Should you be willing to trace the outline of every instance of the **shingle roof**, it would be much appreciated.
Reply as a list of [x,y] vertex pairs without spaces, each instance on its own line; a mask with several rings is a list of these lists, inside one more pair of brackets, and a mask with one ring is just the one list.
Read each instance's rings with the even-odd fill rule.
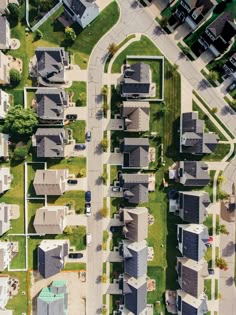
[[177,290],[177,303],[178,311],[179,311],[181,315],[200,315],[206,314],[208,310],[207,303],[207,299],[205,295],[203,293],[198,299],[180,290]]
[[210,176],[208,172],[208,166],[205,162],[199,161],[180,161],[179,164],[180,178],[180,182],[185,186],[205,186],[209,183],[210,179]]
[[124,208],[123,211],[123,218],[125,226],[124,226],[123,230],[127,239],[137,242],[141,241],[147,238],[148,234],[148,209],[143,207],[139,207],[135,208]]
[[147,102],[138,102],[124,101],[122,106],[121,109],[121,115],[125,120],[125,130],[128,131],[138,132],[145,131],[149,130],[149,120],[150,104]]
[[215,37],[216,38],[221,35],[226,41],[229,41],[236,33],[236,26],[234,23],[234,17],[233,12],[223,12],[220,16],[215,19],[207,28]]
[[8,34],[7,28],[9,28],[9,24],[6,17],[1,15],[0,16],[0,46],[5,47],[3,48],[8,48],[8,44],[9,38],[7,38]]
[[124,154],[128,154],[128,161],[127,166],[124,162],[123,164],[125,167],[129,167],[144,168],[148,166],[149,162],[148,156],[149,144],[149,140],[146,138],[124,138],[123,150]]
[[123,186],[124,193],[124,197],[131,203],[136,204],[141,203],[148,202],[148,189],[149,179],[148,175],[144,174],[122,174],[121,178],[120,176],[120,183],[122,188]]

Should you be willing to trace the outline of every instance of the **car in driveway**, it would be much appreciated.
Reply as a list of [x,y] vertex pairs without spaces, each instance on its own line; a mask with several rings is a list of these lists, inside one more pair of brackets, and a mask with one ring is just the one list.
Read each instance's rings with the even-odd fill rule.
[[91,233],[87,233],[86,236],[86,244],[87,246],[91,246],[92,242],[92,234]]
[[85,200],[87,203],[91,202],[91,191],[86,191],[85,196]]
[[78,180],[76,179],[69,179],[68,178],[67,183],[70,184],[74,185],[78,183]]
[[231,92],[236,89],[236,81],[235,81],[229,85],[226,90],[227,92]]
[[122,187],[118,186],[113,186],[112,188],[112,192],[122,192]]
[[78,114],[68,114],[67,116],[66,114],[66,119],[69,120],[76,120],[78,116],[76,115]]
[[69,253],[68,257],[72,259],[78,259],[83,257],[83,254],[81,253]]
[[91,204],[90,203],[86,203],[85,206],[86,212],[86,216],[91,216]]
[[91,141],[91,131],[87,131],[86,136],[86,141],[89,142]]
[[74,149],[79,151],[80,150],[85,150],[86,149],[86,145],[84,144],[75,144]]

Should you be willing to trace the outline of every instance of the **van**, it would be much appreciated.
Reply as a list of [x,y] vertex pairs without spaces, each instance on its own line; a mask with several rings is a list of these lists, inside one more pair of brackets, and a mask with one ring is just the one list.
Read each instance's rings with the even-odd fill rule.
[[86,238],[86,244],[87,246],[91,246],[92,242],[92,237],[91,233],[87,233]]

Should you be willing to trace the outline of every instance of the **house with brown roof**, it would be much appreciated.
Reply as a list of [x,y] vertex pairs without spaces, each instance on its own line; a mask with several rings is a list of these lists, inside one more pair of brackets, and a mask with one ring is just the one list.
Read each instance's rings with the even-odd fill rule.
[[10,68],[8,64],[8,57],[0,51],[0,84],[5,85],[6,85],[10,83],[10,78],[9,71],[10,73]]
[[0,194],[1,194],[10,189],[10,185],[11,185],[13,178],[13,177],[10,172],[10,168],[8,167],[4,167],[0,168]]
[[150,110],[150,106],[149,102],[141,101],[143,102],[127,101],[123,101],[122,105],[121,106],[121,116],[124,120],[124,131],[129,132],[144,132],[149,130]]

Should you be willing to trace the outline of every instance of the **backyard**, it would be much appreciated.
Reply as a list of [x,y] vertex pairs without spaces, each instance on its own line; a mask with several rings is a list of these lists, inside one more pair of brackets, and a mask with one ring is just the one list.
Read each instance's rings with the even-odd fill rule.
[[77,191],[69,191],[65,192],[62,196],[48,196],[48,204],[51,205],[70,205],[71,209],[75,210],[78,213],[84,213],[84,193],[85,192],[76,190]]

